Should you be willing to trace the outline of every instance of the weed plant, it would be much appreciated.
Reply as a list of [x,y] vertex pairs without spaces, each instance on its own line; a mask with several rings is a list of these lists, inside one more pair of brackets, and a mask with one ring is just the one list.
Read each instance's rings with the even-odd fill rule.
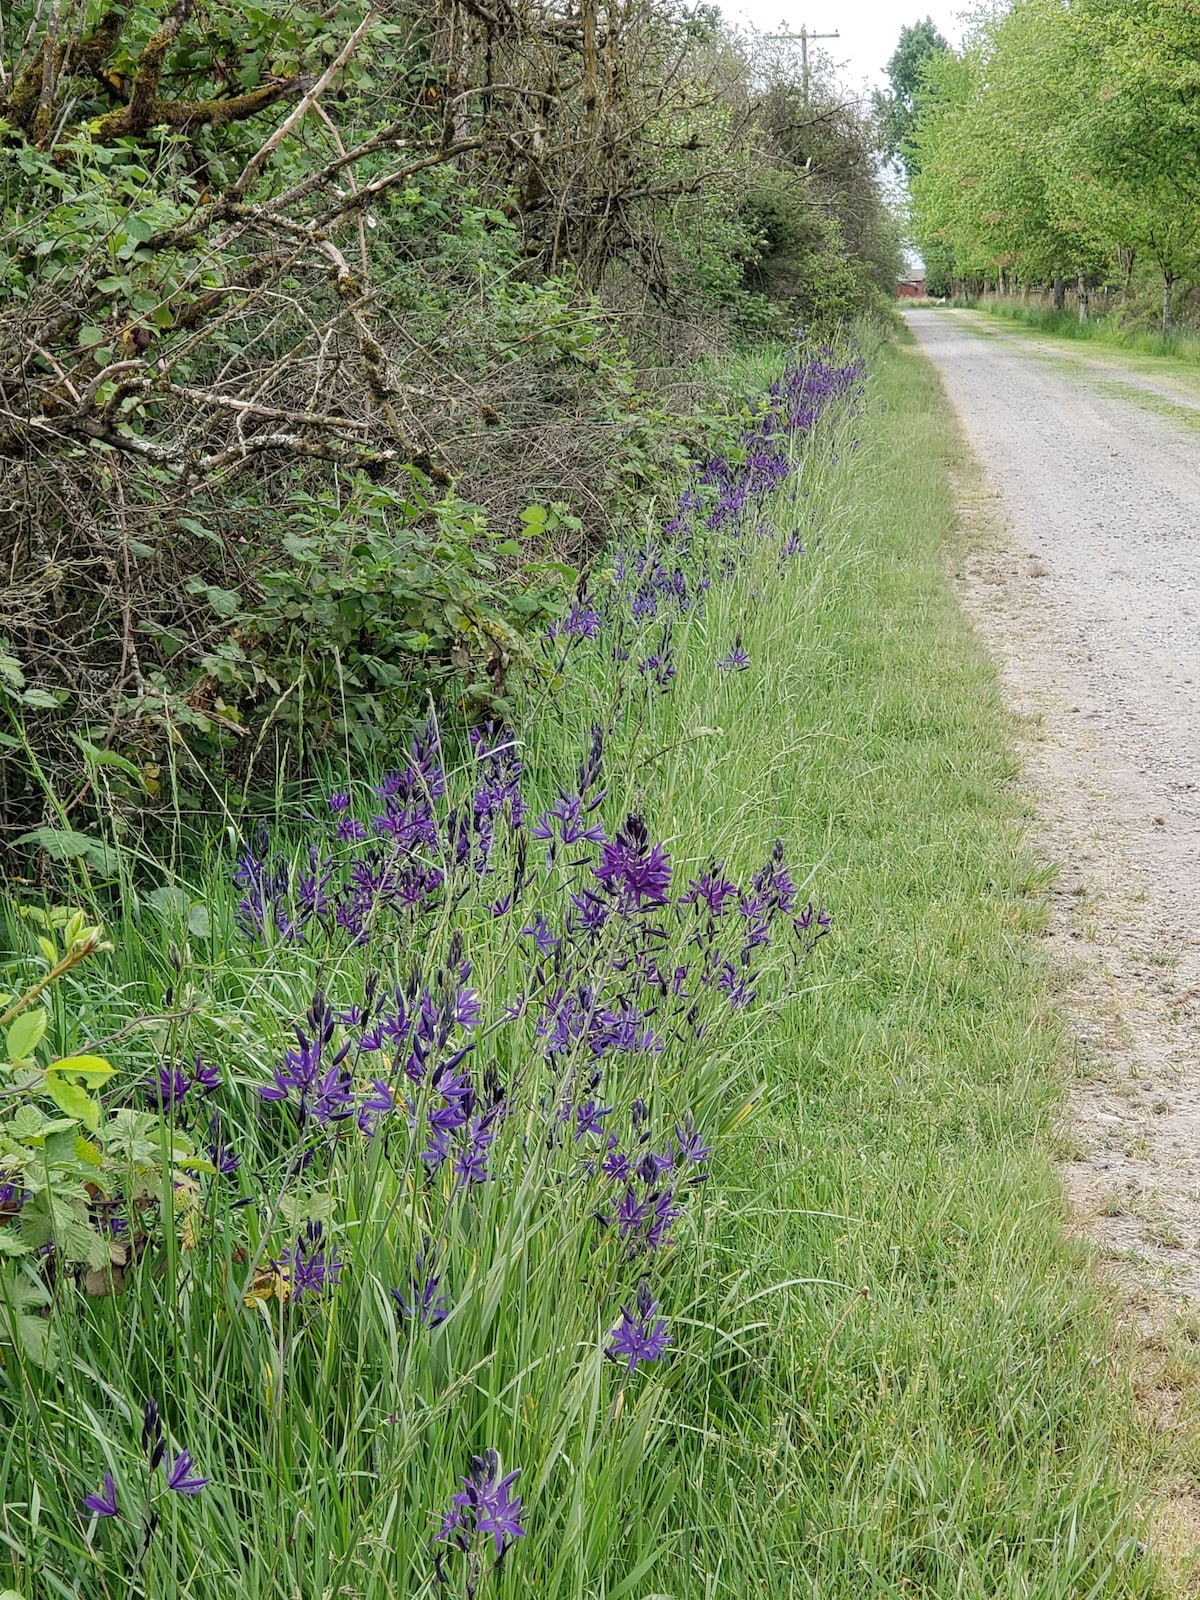
[[[111,953],[68,973],[51,993],[48,1036],[61,1051],[100,1048],[117,1064],[84,1203],[108,1250],[104,1268],[74,1266],[58,1248],[14,1257],[0,1392],[2,1538],[20,1596],[563,1597],[1149,1595],[1155,1574],[1140,1546],[1121,1385],[1107,1372],[1104,1312],[1061,1231],[1059,1194],[1038,1143],[1054,1104],[1054,1037],[1035,951],[1038,875],[1024,851],[994,683],[945,584],[947,416],[911,352],[877,349],[869,384],[857,362],[813,352],[783,372],[748,363],[743,380],[762,394],[729,454],[696,470],[665,528],[627,539],[545,641],[544,671],[512,729],[463,729],[432,719],[388,773],[348,764],[297,807],[152,890],[126,880]],[[19,1335],[12,1283],[47,1284],[54,1346],[39,1359]],[[10,921],[14,991],[46,970],[17,904]],[[36,1169],[10,1170],[3,1234],[18,1252]],[[118,1106],[144,1114],[153,1137],[105,1143]],[[204,1157],[154,1189],[178,1132]]]

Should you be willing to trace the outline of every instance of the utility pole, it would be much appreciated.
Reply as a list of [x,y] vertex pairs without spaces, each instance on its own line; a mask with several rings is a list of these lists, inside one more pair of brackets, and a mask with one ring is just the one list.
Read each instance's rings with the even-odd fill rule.
[[809,102],[809,68],[808,47],[809,41],[840,38],[840,32],[822,33],[810,32],[804,24],[796,34],[789,30],[786,20],[780,23],[781,33],[764,36],[769,40],[792,43],[799,41],[801,52],[802,84],[802,98],[806,108]]

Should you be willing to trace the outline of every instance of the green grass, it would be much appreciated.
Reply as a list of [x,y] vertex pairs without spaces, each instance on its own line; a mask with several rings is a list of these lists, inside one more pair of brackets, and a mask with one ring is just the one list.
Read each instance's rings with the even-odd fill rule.
[[[345,1136],[301,1172],[257,1093],[319,982],[342,1005],[359,998],[369,960],[391,981],[446,960],[448,920],[380,949],[248,947],[235,930],[225,861],[189,885],[212,919],[206,941],[157,922],[130,881],[111,959],[60,991],[52,1032],[63,1049],[153,1015],[109,1047],[125,1081],[198,1049],[223,1066],[226,1115],[245,1162],[233,1183],[207,1186],[188,1235],[165,1226],[119,1296],[85,1301],[61,1318],[62,1361],[50,1376],[8,1351],[0,1384],[2,1539],[20,1595],[270,1600],[434,1595],[430,1535],[472,1452],[493,1445],[522,1475],[527,1530],[478,1594],[596,1600],[897,1596],[1013,1597],[1146,1596],[1159,1592],[1139,1521],[1138,1431],[1127,1380],[1112,1368],[1108,1311],[1085,1256],[1064,1237],[1064,1205],[1046,1153],[1061,1049],[1036,942],[1044,876],[1023,842],[1024,819],[996,679],[949,591],[942,555],[955,523],[947,471],[962,447],[931,371],[909,345],[878,345],[863,404],[828,421],[803,451],[800,498],[779,497],[772,514],[804,537],[808,553],[784,565],[764,546],[675,626],[673,691],[646,694],[602,651],[547,685],[525,723],[526,784],[542,804],[572,778],[594,720],[608,728],[606,822],[638,807],[670,849],[678,882],[720,857],[743,880],[782,838],[802,891],[833,910],[834,926],[795,979],[773,948],[756,1006],[730,1016],[709,1001],[707,1035],[625,1063],[603,1085],[611,1104],[646,1098],[656,1141],[687,1111],[716,1147],[710,1182],[689,1192],[672,1249],[631,1263],[593,1216],[596,1202],[570,1141],[547,1146],[544,1096],[555,1092],[527,1026],[489,1031],[485,1053],[516,1091],[495,1180],[460,1198],[425,1183],[406,1128],[372,1142]],[[142,1484],[139,1407],[151,1393],[212,1484],[195,1499],[171,1498],[144,1558],[136,1526],[79,1521],[78,1502],[111,1469],[127,1506]],[[307,1309],[241,1299],[253,1267],[289,1241],[282,1219],[322,1213],[349,1263],[337,1290]],[[488,912],[491,888],[458,908],[488,1024],[527,964],[512,926]],[[603,1347],[645,1270],[674,1337],[666,1358],[625,1380]],[[403,1284],[426,1233],[435,1235],[451,1314],[438,1328],[399,1327],[386,1291]],[[738,635],[751,658],[745,673],[714,669]],[[776,375],[765,359],[740,374],[748,392]]]
[[1112,315],[1092,316],[1082,323],[1075,311],[1056,312],[1052,307],[1001,302],[990,300],[954,302],[1001,321],[1006,321],[1056,339],[1095,344],[1130,355],[1155,358],[1154,365],[1173,364],[1195,376],[1195,368],[1200,362],[1200,334],[1191,329],[1182,328],[1164,337],[1160,331],[1124,325]]

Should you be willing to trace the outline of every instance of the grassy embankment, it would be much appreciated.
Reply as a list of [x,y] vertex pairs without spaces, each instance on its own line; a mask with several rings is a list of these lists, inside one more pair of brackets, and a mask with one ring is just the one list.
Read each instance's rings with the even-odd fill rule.
[[[810,547],[787,561],[767,542],[673,627],[670,692],[646,691],[606,646],[583,653],[528,726],[524,781],[536,812],[572,783],[593,719],[607,728],[602,815],[610,833],[636,807],[671,854],[675,893],[717,858],[742,885],[782,838],[803,907],[811,894],[835,919],[794,982],[772,944],[754,1003],[731,1014],[716,985],[704,991],[704,1037],[608,1060],[596,1092],[623,1147],[638,1136],[631,1100],[645,1099],[654,1150],[689,1113],[713,1148],[705,1185],[676,1184],[675,1242],[631,1260],[580,1157],[600,1140],[553,1137],[559,1095],[581,1103],[584,1066],[548,1073],[532,1028],[498,1028],[503,1003],[531,985],[530,940],[487,908],[503,883],[468,893],[455,909],[488,1031],[470,1071],[494,1057],[514,1107],[497,1132],[488,1183],[422,1179],[424,1086],[412,1137],[401,1114],[387,1138],[323,1133],[302,1166],[294,1118],[257,1098],[319,982],[341,1008],[361,998],[368,964],[401,982],[414,961],[447,970],[450,911],[371,949],[250,943],[236,933],[227,867],[190,887],[212,926],[170,967],[167,933],[128,896],[113,955],[57,1006],[58,1048],[106,1035],[145,1012],[187,1015],[109,1046],[126,1080],[198,1050],[223,1070],[218,1102],[242,1168],[208,1189],[186,1240],[148,1250],[121,1295],[94,1300],[64,1322],[57,1379],[9,1358],[0,1390],[5,1539],[22,1596],[405,1597],[436,1593],[431,1538],[472,1452],[495,1446],[524,1496],[524,1531],[477,1592],[561,1600],[790,1596],[1123,1597],[1156,1593],[1152,1562],[1140,1551],[1130,1395],[1111,1367],[1106,1310],[1062,1228],[1062,1202],[1043,1147],[1057,1099],[1057,1037],[1034,936],[1042,914],[994,677],[953,600],[941,561],[955,519],[946,465],[960,445],[929,368],[903,347],[876,349],[861,414],[831,419],[803,450],[800,499],[780,493],[769,513]],[[140,1407],[151,1394],[210,1482],[197,1496],[159,1496],[162,1522],[142,1551]],[[314,1214],[345,1261],[339,1280],[285,1307],[268,1266]],[[613,1325],[646,1273],[672,1343],[632,1372],[604,1358]],[[445,1317],[397,1314],[420,1251],[436,1256]],[[560,860],[535,893],[551,918],[589,878]],[[123,1517],[80,1522],[78,1505],[112,1470]],[[449,1594],[465,1594],[473,1559],[442,1545]],[[748,390],[776,375],[765,362],[745,370]],[[336,782],[376,805],[354,769]],[[739,638],[749,666],[718,669]]]
[[1182,328],[1164,338],[1161,331],[1125,326],[1112,315],[1091,316],[1081,323],[1075,310],[1054,311],[1052,307],[991,299],[954,303],[1031,333],[1074,344],[1095,345],[1107,358],[1114,353],[1133,370],[1149,372],[1174,371],[1196,383],[1200,366],[1200,335],[1193,330]]

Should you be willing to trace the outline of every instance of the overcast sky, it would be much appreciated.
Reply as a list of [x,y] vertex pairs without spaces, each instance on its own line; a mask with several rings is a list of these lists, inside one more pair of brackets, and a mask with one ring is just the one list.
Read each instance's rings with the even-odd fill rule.
[[962,32],[959,15],[967,0],[933,3],[928,0],[804,0],[803,9],[784,0],[721,0],[721,9],[733,24],[748,24],[765,33],[798,32],[803,24],[812,33],[839,32],[840,38],[821,41],[819,48],[829,53],[847,87],[858,93],[886,84],[885,66],[896,46],[902,27],[930,16],[950,43],[958,44]]

